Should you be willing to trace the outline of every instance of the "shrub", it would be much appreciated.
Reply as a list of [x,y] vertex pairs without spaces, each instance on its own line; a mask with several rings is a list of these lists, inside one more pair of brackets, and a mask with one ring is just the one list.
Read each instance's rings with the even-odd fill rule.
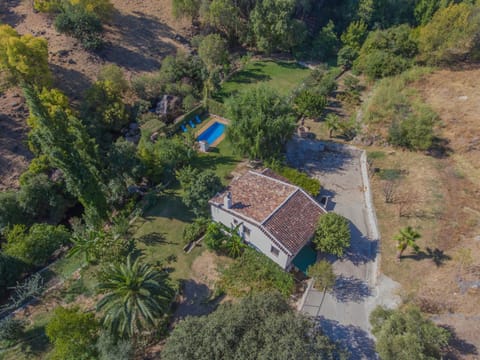
[[190,223],[185,226],[183,233],[183,239],[186,244],[196,240],[200,238],[206,231],[208,226],[208,220],[205,218],[196,218],[193,223]]
[[69,241],[70,236],[68,231],[63,225],[55,226],[44,224],[35,224],[27,231],[24,225],[16,225],[6,233],[6,243],[3,247],[5,254],[15,257],[32,266],[40,266],[45,265],[52,255],[55,250]]
[[293,168],[286,166],[277,166],[273,165],[272,169],[285,178],[294,185],[298,186],[304,190],[309,194],[314,197],[318,196],[321,190],[321,186],[320,181],[316,179],[309,176],[305,173]]
[[377,340],[376,345],[376,349],[383,360],[432,359],[439,359],[443,357],[442,352],[447,346],[450,335],[447,330],[435,325],[431,320],[425,318],[417,308],[413,307],[409,307],[405,309],[393,310],[388,310],[378,306],[370,315],[370,322],[372,325],[372,332],[375,336]]
[[62,6],[62,0],[33,0],[33,5],[34,9],[40,12],[51,13],[57,12],[61,10]]
[[219,284],[220,288],[235,297],[244,296],[248,294],[266,292],[276,290],[280,292],[283,296],[288,297],[293,292],[294,286],[294,282],[292,274],[286,272],[270,259],[261,253],[251,248],[247,247],[241,256],[231,265],[223,271]]
[[17,198],[17,194],[14,192],[0,192],[0,233],[6,228],[15,224],[23,224],[27,223],[28,217]]
[[227,238],[227,236],[222,230],[221,225],[215,222],[212,222],[208,225],[204,240],[205,245],[211,250],[218,251],[222,249],[224,242]]
[[314,241],[318,250],[341,257],[350,245],[351,235],[348,221],[342,216],[335,213],[328,213],[321,216],[317,225]]
[[24,262],[16,258],[0,252],[0,298],[6,294],[8,288],[14,285],[21,277],[27,266]]
[[67,309],[60,306],[54,310],[52,318],[45,328],[45,332],[48,337],[54,346],[53,352],[51,358],[55,360],[66,360],[89,359],[96,357],[95,341],[97,337],[98,325],[93,313],[83,313],[77,308]]
[[7,341],[7,342],[19,340],[22,336],[26,325],[26,321],[21,319],[16,319],[12,316],[7,316],[0,320],[0,341]]
[[54,23],[56,30],[74,37],[79,40],[84,48],[88,50],[94,50],[100,48],[103,43],[101,36],[103,29],[100,19],[95,13],[87,11],[85,8],[79,5],[72,5],[67,3],[64,7],[63,11],[56,18]]

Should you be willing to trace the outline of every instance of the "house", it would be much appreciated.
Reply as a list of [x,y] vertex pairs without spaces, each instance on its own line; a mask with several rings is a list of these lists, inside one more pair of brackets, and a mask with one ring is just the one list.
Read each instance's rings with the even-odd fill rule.
[[312,240],[319,217],[327,211],[302,189],[289,183],[269,169],[265,169],[262,173],[250,171],[232,181],[225,191],[218,194],[209,201],[213,220],[232,228],[239,227],[239,233],[246,243],[260,251],[286,270],[290,269],[295,258]]

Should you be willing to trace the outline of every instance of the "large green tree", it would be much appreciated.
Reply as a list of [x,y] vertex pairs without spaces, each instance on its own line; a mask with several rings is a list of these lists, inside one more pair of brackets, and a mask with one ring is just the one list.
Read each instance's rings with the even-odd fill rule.
[[61,170],[65,179],[67,190],[76,197],[84,207],[87,216],[91,219],[98,219],[105,218],[107,214],[107,204],[99,171],[100,168],[95,144],[89,136],[85,128],[69,109],[57,104],[46,103],[41,99],[49,99],[48,90],[43,90],[42,96],[32,86],[24,86],[24,92],[31,115],[35,120],[35,125],[31,132],[31,136],[41,153],[45,155],[52,166]]
[[184,191],[182,197],[182,199],[186,206],[193,209],[197,216],[206,212],[208,207],[208,202],[217,192],[221,190],[223,186],[219,177],[211,170],[201,171],[187,167],[177,172],[177,176]]
[[370,314],[370,321],[372,325],[372,332],[376,338],[376,349],[382,360],[408,360],[413,359],[432,360],[442,358],[442,350],[447,346],[450,335],[446,329],[436,326],[432,321],[425,318],[417,308],[409,307],[405,309],[395,310],[388,310],[379,306]]
[[238,303],[228,303],[220,306],[216,311],[209,315],[201,317],[189,317],[178,324],[168,339],[162,352],[162,359],[169,360],[195,359],[199,360],[240,359],[248,360],[259,359],[335,359],[339,354],[335,346],[324,336],[312,322],[293,311],[284,299],[276,292],[246,298]]
[[228,100],[226,104],[227,111],[227,115],[232,121],[230,125],[227,129],[227,136],[233,144],[236,150],[243,155],[247,156],[251,159],[268,159],[276,157],[280,154],[286,143],[291,137],[295,129],[295,120],[287,101],[270,88],[264,86],[260,86],[248,90]]
[[51,359],[58,360],[88,360],[96,357],[95,341],[97,337],[98,325],[93,313],[84,313],[77,308],[73,308],[69,309],[59,306],[54,311],[52,318],[45,328],[45,332],[49,339],[54,345],[53,351],[51,355]]
[[104,313],[103,323],[112,333],[120,337],[134,337],[140,335],[142,331],[152,330],[167,310],[172,300],[174,293],[172,287],[170,286],[167,273],[156,269],[152,266],[142,262],[141,258],[137,258],[134,262],[129,255],[125,263],[117,264],[111,264],[103,271],[98,288],[99,292],[105,294],[97,305],[97,309]]
[[293,44],[289,43],[293,24],[292,18],[295,8],[295,0],[264,0],[257,1],[254,9],[250,15],[250,28],[253,35],[256,46],[259,50],[269,53],[275,50],[290,50]]
[[335,255],[340,257],[344,255],[345,250],[350,246],[350,241],[351,237],[348,220],[342,216],[332,212],[326,214],[321,216],[317,225],[314,241],[320,251]]

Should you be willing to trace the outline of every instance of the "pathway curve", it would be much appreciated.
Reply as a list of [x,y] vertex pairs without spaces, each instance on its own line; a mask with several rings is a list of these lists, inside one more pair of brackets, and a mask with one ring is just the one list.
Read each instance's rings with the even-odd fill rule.
[[375,359],[374,343],[368,319],[370,312],[378,305],[393,307],[400,301],[395,294],[398,284],[379,273],[379,239],[373,207],[368,203],[370,199],[368,179],[362,176],[362,166],[366,175],[366,164],[362,164],[363,151],[346,145],[324,143],[295,138],[289,146],[287,158],[291,164],[306,171],[312,176],[319,179],[322,185],[321,195],[330,197],[326,208],[342,215],[349,220],[352,235],[351,246],[344,258],[339,259],[322,255],[332,262],[337,278],[333,291],[327,293],[324,300],[322,291],[312,288],[307,292],[301,311],[317,320],[325,333],[342,344],[350,351],[350,359]]

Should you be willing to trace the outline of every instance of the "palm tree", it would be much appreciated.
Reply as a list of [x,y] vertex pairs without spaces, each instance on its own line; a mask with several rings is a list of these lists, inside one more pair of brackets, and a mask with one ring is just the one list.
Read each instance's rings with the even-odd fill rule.
[[96,230],[90,228],[85,231],[79,232],[74,233],[71,240],[73,244],[73,246],[69,252],[68,257],[73,256],[77,254],[83,254],[86,263],[89,264],[95,262],[98,258],[98,250],[99,246],[103,241],[107,235],[105,232]]
[[415,230],[410,226],[406,227],[402,228],[399,232],[394,238],[397,242],[397,247],[398,251],[397,256],[397,261],[400,261],[402,255],[405,250],[410,246],[415,252],[419,252],[419,247],[416,243],[417,239],[421,238],[421,234]]
[[154,268],[150,265],[142,263],[138,257],[133,263],[129,254],[126,263],[120,264],[112,264],[104,270],[102,280],[98,286],[100,292],[106,294],[97,304],[97,309],[104,312],[103,324],[113,333],[123,338],[133,336],[145,330],[151,329],[165,313],[172,300],[174,292],[169,283],[167,274]]
[[326,117],[325,119],[325,123],[329,131],[329,138],[333,137],[332,136],[334,131],[338,131],[340,128],[339,117],[336,115],[332,113],[329,113]]
[[227,241],[225,245],[225,249],[227,250],[229,256],[233,258],[236,258],[241,255],[242,251],[245,247],[246,246],[243,241],[241,237],[237,234],[231,234],[230,238]]

